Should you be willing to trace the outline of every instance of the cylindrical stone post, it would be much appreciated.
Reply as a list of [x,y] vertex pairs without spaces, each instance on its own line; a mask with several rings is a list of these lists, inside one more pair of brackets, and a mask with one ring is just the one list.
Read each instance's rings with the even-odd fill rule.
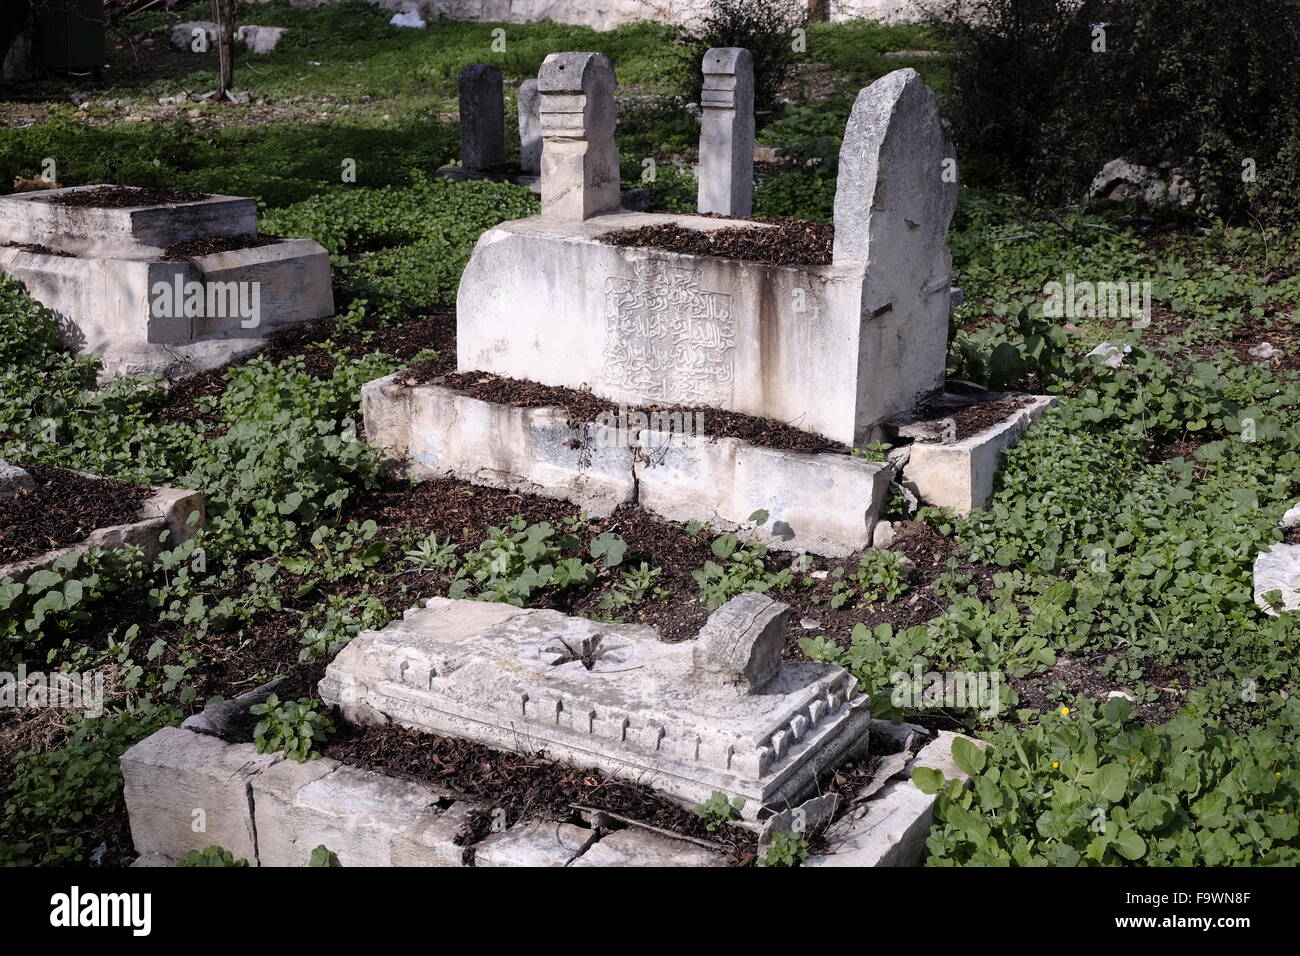
[[518,93],[518,121],[520,140],[520,167],[523,174],[536,175],[540,173],[543,144],[540,125],[540,94],[538,88],[538,82],[536,78],[526,80],[520,87]]
[[544,142],[541,165],[542,215],[576,222],[620,208],[620,181],[619,158],[615,140],[616,111],[614,97],[616,78],[609,60],[599,53],[569,52],[548,55],[539,72],[541,134]]
[[708,51],[702,62],[704,81],[701,102],[703,112],[699,145],[699,178],[697,207],[699,212],[745,217],[752,213],[754,139],[755,135],[753,103],[753,68],[751,52],[742,48],[715,48]]
[[459,127],[462,165],[468,170],[485,170],[503,165],[506,161],[503,90],[502,75],[496,66],[472,63],[461,70],[458,77],[459,97]]

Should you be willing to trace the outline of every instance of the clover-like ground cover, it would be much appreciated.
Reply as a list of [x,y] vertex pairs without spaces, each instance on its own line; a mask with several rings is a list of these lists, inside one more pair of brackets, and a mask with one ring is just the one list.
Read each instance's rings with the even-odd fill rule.
[[[327,44],[311,55],[294,39],[245,78],[264,103],[247,112],[176,114],[174,125],[123,118],[191,80],[181,59],[164,57],[154,75],[112,91],[123,104],[80,111],[27,103],[53,119],[0,139],[4,177],[38,173],[42,156],[61,156],[62,179],[254,193],[266,202],[265,232],[316,237],[333,256],[341,318],[276,340],[263,355],[175,388],[121,381],[96,390],[94,365],[59,348],[50,316],[11,282],[0,283],[0,458],[67,467],[137,483],[197,488],[208,496],[209,527],[147,568],[132,554],[99,554],[57,566],[24,587],[0,581],[0,665],[111,671],[109,710],[95,718],[0,707],[0,863],[125,862],[131,859],[116,756],[133,742],[203,705],[283,675],[282,700],[311,696],[326,655],[364,628],[378,627],[431,594],[480,597],[656,625],[669,640],[691,637],[712,606],[743,590],[763,589],[796,608],[787,650],[850,666],[877,698],[876,712],[991,735],[992,751],[957,755],[975,777],[969,792],[923,777],[922,786],[945,789],[930,842],[930,863],[1255,863],[1296,861],[1298,631],[1294,615],[1265,617],[1251,600],[1251,561],[1280,536],[1276,520],[1300,495],[1300,234],[1280,228],[1187,222],[1120,209],[1042,209],[1005,192],[964,186],[952,237],[956,278],[968,297],[955,314],[949,374],[984,384],[1052,392],[1062,400],[1006,457],[990,507],[966,519],[893,503],[896,557],[856,557],[799,567],[739,536],[657,521],[634,509],[594,521],[568,505],[439,480],[413,486],[384,477],[360,429],[360,384],[405,366],[451,367],[456,278],[479,232],[537,208],[527,192],[504,184],[438,182],[428,174],[454,157],[454,67],[486,56],[481,25],[436,23],[427,33],[363,27],[349,59]],[[881,51],[926,46],[914,29],[847,25],[813,30],[825,60],[799,82],[817,89],[768,124],[762,138],[791,145],[794,161],[764,174],[755,198],[758,213],[827,219],[845,93],[893,65]],[[639,177],[643,155],[691,157],[690,131],[657,74],[658,27],[606,34],[543,25],[510,28],[521,41],[502,62],[509,80],[528,74],[544,52],[566,46],[607,51],[637,96],[621,120],[626,180]],[[1067,276],[1153,281],[1151,325],[1041,317],[1042,286]],[[1000,711],[897,707],[891,697],[898,673],[916,669],[999,673]],[[331,23],[337,8],[297,12],[278,2],[261,7],[299,29]],[[1118,370],[1082,358],[1101,339],[1133,347]],[[655,185],[659,205],[679,209],[691,197],[669,173]],[[363,156],[357,184],[339,183],[340,157]],[[943,57],[916,64],[942,89]]]

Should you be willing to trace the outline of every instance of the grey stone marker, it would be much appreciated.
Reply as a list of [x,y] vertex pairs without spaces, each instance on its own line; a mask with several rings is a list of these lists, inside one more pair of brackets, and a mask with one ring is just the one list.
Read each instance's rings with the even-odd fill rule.
[[538,88],[538,79],[525,80],[518,90],[518,121],[520,140],[520,165],[522,173],[532,175],[540,174],[543,144],[540,123],[540,94]]
[[35,488],[35,482],[27,471],[4,461],[0,459],[0,501],[14,497],[20,492],[26,492]]
[[538,75],[541,130],[544,141],[541,166],[543,216],[578,222],[620,208],[619,156],[615,142],[616,113],[614,95],[617,80],[609,60],[599,53],[568,52],[549,55],[544,61]]
[[481,170],[501,166],[506,160],[502,74],[497,67],[483,64],[472,64],[463,68],[459,74],[459,123],[462,165],[468,169]]
[[699,146],[700,162],[697,207],[699,212],[748,217],[752,210],[754,143],[753,82],[752,55],[744,48],[715,48],[708,51],[702,61],[704,80],[701,102],[703,112]]

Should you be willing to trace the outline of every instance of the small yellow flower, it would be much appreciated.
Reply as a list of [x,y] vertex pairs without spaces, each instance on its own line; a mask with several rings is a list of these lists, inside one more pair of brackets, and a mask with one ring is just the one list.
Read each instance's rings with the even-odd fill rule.
[[1279,772],[1275,772],[1275,777],[1280,777],[1281,775],[1281,773]]
[[1071,709],[1067,706],[1063,706],[1060,710],[1060,715],[1069,715]]
[[1285,814],[1286,812],[1285,808],[1279,808],[1279,813],[1281,814]]
[[1059,769],[1060,765],[1060,763],[1056,761],[1055,760],[1052,764],[1052,768],[1055,769]]

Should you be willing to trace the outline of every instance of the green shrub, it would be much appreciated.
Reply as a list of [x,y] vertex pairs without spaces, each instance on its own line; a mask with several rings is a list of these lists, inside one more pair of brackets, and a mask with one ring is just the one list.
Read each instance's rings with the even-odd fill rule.
[[320,702],[307,698],[281,703],[276,694],[270,694],[264,703],[252,706],[249,713],[261,717],[254,730],[254,741],[259,753],[283,752],[291,759],[300,763],[321,757],[316,748],[334,731],[333,723],[319,711]]
[[[979,0],[974,14],[946,16],[941,28],[955,48],[951,110],[959,147],[997,157],[1010,175],[1051,199],[1078,199],[1104,163],[1121,155],[1152,166],[1166,160],[1188,168],[1204,210],[1224,215],[1249,210],[1258,216],[1280,219],[1300,208],[1300,10],[1285,0],[1245,0],[1227,6],[1217,0],[1083,0],[1075,5],[1048,0]],[[1254,182],[1242,174],[1249,159],[1257,169]]]
[[248,866],[248,861],[244,859],[236,859],[231,852],[215,844],[207,847],[202,851],[191,850],[177,863],[178,867],[196,868],[209,867],[227,867],[236,868]]
[[60,746],[44,752],[21,752],[16,755],[0,818],[0,865],[71,865],[84,863],[97,844],[105,839],[104,822],[122,808],[122,778],[118,759],[125,750],[162,727],[179,723],[179,712],[142,703],[131,711],[77,719],[69,736]]

